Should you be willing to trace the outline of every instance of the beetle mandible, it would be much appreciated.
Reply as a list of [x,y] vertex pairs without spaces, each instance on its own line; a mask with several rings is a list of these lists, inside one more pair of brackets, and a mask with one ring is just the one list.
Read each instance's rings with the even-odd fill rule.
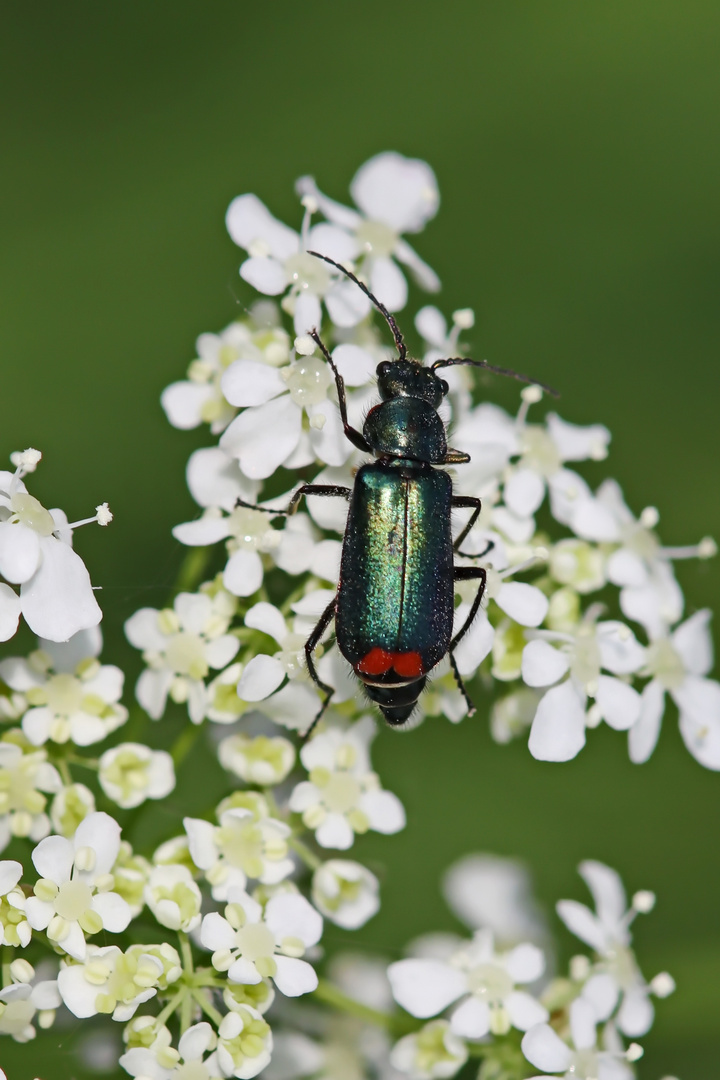
[[[344,433],[353,445],[376,459],[358,468],[353,487],[304,484],[296,490],[286,510],[277,511],[238,499],[237,505],[287,517],[295,513],[303,496],[340,497],[349,501],[337,592],[304,645],[308,672],[325,697],[305,737],[314,729],[334,694],[334,688],[320,680],[312,655],[334,617],[337,646],[391,727],[406,727],[431,670],[447,655],[470,716],[475,710],[457,667],[453,653],[480,609],[487,577],[484,567],[454,565],[454,557],[482,511],[479,497],[454,495],[449,474],[436,466],[468,463],[470,455],[448,447],[444,424],[437,410],[450,387],[436,372],[446,366],[473,365],[557,392],[521,374],[480,361],[461,357],[436,360],[429,368],[408,357],[406,344],[392,314],[353,273],[324,254],[308,252],[338,269],[364,292],[389,324],[399,357],[379,364],[376,371],[380,402],[369,410],[361,432],[349,425],[344,380],[316,328],[309,333],[333,372]],[[453,636],[454,582],[478,580],[478,590],[465,622]],[[469,520],[453,542],[450,513],[456,508],[473,509]]]

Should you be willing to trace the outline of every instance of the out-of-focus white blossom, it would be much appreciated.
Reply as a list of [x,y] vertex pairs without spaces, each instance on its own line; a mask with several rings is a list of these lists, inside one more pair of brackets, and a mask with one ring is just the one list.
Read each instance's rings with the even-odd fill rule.
[[8,845],[12,836],[27,837],[34,841],[40,840],[50,832],[50,820],[45,810],[47,803],[46,795],[57,793],[63,787],[59,773],[47,760],[45,749],[36,750],[28,745],[20,731],[9,731],[0,742],[0,852]]
[[358,929],[377,913],[380,907],[379,882],[376,876],[358,862],[341,859],[332,859],[323,863],[314,873],[312,883],[312,896],[314,904],[326,918],[345,929]]
[[453,1034],[447,1021],[436,1020],[427,1024],[418,1032],[402,1037],[394,1047],[390,1058],[391,1064],[399,1071],[415,1080],[438,1080],[455,1076],[468,1059],[468,1052],[464,1041]]
[[124,809],[136,807],[147,799],[162,799],[175,788],[175,773],[171,755],[165,750],[152,750],[144,744],[134,743],[123,743],[106,751],[100,758],[98,776],[101,787],[108,798]]

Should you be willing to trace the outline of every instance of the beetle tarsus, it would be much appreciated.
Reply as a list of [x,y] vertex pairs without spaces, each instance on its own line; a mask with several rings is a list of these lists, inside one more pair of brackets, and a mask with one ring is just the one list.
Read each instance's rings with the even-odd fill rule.
[[312,654],[320,642],[335,613],[336,597],[334,597],[323,612],[318,622],[305,643],[304,650],[309,675],[325,696],[320,709],[310,726],[302,736],[303,741],[307,740],[319,722],[335,692],[334,688],[325,683],[320,679],[316,669]]

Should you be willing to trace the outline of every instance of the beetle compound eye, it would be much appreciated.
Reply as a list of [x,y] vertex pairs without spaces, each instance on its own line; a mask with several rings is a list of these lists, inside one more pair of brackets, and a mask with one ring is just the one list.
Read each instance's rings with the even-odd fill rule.
[[447,395],[449,391],[449,384],[444,380],[440,380],[440,389],[443,396]]
[[376,370],[376,374],[378,378],[382,378],[386,377],[389,373],[392,367],[391,362],[387,361],[383,361],[378,365]]

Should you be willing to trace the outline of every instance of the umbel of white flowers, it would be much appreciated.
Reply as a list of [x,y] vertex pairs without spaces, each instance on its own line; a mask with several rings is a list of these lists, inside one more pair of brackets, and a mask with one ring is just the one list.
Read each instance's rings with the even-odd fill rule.
[[[42,506],[24,486],[41,457],[34,449],[11,455],[14,472],[0,472],[0,640],[12,638],[22,615],[38,637],[36,649],[0,661],[0,852],[13,842],[12,859],[0,860],[0,1034],[26,1043],[65,1009],[79,1020],[106,1017],[101,1047],[91,1034],[79,1043],[86,1072],[119,1064],[129,1076],[159,1080],[333,1076],[423,1080],[454,1076],[470,1058],[484,1059],[483,1076],[567,1074],[587,1080],[629,1080],[654,1017],[654,1002],[674,989],[665,971],[646,981],[632,950],[631,923],[655,904],[653,894],[641,889],[628,902],[617,872],[593,860],[579,866],[596,908],[561,900],[557,914],[589,950],[573,958],[566,976],[555,976],[550,931],[531,896],[527,871],[512,861],[477,854],[450,868],[444,895],[470,936],[429,935],[410,944],[403,959],[332,953],[322,935],[328,923],[350,932],[365,925],[381,908],[380,877],[360,861],[363,833],[395,834],[406,826],[406,809],[372,766],[375,724],[334,644],[317,653],[319,677],[336,691],[310,740],[299,742],[321,702],[307,671],[303,644],[337,590],[346,503],[315,498],[290,519],[280,516],[292,490],[251,510],[279,469],[319,484],[350,486],[363,457],[343,435],[333,375],[308,332],[318,327],[346,384],[349,419],[357,428],[376,399],[374,369],[390,356],[386,326],[358,287],[308,252],[316,250],[354,270],[391,312],[406,307],[408,273],[425,291],[437,291],[439,278],[415,250],[416,238],[440,207],[437,181],[427,163],[384,152],[362,165],[351,184],[352,207],[328,198],[310,176],[298,180],[298,220],[285,226],[252,194],[239,194],[226,213],[230,237],[243,250],[239,274],[260,294],[247,313],[219,333],[201,333],[187,375],[163,391],[162,407],[177,429],[208,427],[208,444],[190,455],[185,476],[199,515],[172,528],[174,537],[189,549],[180,582],[163,607],[142,607],[126,621],[126,638],[143,654],[130,727],[122,670],[101,658],[100,612],[85,566],[70,544],[78,523]],[[472,460],[452,477],[457,493],[482,498],[482,514],[463,545],[462,566],[485,565],[488,583],[482,608],[454,656],[463,679],[480,676],[497,691],[490,727],[498,743],[525,736],[535,758],[565,762],[579,753],[600,723],[627,734],[630,758],[640,764],[655,749],[667,696],[678,707],[683,740],[701,765],[720,770],[720,685],[709,677],[713,661],[709,610],[686,611],[672,563],[715,554],[714,542],[667,548],[657,536],[658,510],[630,511],[614,479],[593,491],[582,476],[583,463],[607,457],[611,433],[602,425],[577,426],[552,413],[534,418],[543,393],[528,385],[514,417],[491,403],[474,404],[469,370],[449,367],[441,416]],[[425,363],[465,353],[474,313],[425,305],[414,315]],[[185,808],[198,773],[182,764],[196,737],[205,737],[227,779],[205,810]],[[417,716],[462,721],[468,706],[445,659],[420,701]],[[134,821],[149,799],[163,805],[154,822],[165,834],[154,848]],[[467,618],[477,586],[457,582],[457,626]],[[164,716],[173,709],[188,718],[174,743]],[[106,525],[112,516],[104,503],[90,520]]]

